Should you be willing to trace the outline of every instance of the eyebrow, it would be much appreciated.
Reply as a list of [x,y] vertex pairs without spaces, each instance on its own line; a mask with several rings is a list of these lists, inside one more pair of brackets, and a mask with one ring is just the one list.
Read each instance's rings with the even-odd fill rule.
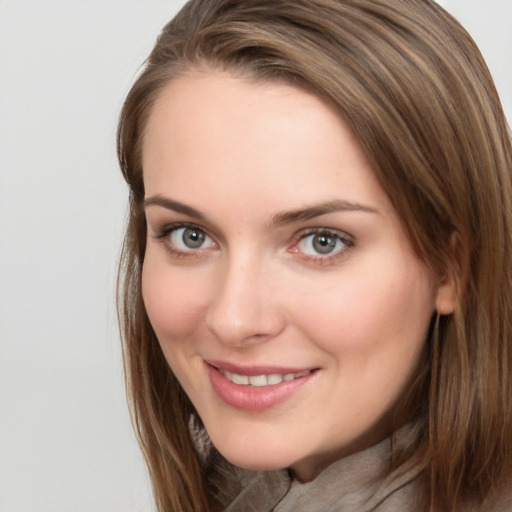
[[[332,200],[307,207],[289,211],[280,212],[272,216],[269,224],[271,228],[277,228],[286,225],[299,222],[303,222],[320,216],[338,212],[361,212],[379,214],[379,211],[371,207],[343,200]],[[192,207],[177,201],[157,195],[144,200],[144,208],[152,206],[158,206],[201,220],[207,220],[206,216],[201,212]]]
[[273,216],[270,223],[271,227],[275,228],[283,226],[288,224],[306,221],[320,216],[338,212],[361,212],[379,214],[377,209],[357,203],[350,202],[345,200],[332,200],[312,206],[290,211],[280,212]]
[[206,216],[194,208],[174,200],[157,195],[144,200],[144,208],[151,206],[158,206],[180,213],[184,214],[188,216],[193,217],[199,220],[206,220]]

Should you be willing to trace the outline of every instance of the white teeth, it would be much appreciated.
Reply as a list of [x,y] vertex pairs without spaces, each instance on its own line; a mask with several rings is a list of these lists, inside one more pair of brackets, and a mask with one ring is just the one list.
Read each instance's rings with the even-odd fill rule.
[[253,386],[259,387],[268,385],[267,375],[260,375],[258,376],[249,376],[249,384]]
[[286,382],[306,376],[310,374],[312,370],[306,370],[296,373],[259,375],[251,376],[241,375],[224,370],[220,370],[225,377],[232,382],[239,385],[250,385],[256,387],[260,387],[279,384],[284,381]]
[[279,374],[271,374],[267,376],[267,380],[269,385],[273,385],[281,383],[283,380],[283,376]]
[[245,375],[241,375],[235,374],[233,373],[231,379],[233,383],[243,385],[248,385],[249,383],[249,377]]

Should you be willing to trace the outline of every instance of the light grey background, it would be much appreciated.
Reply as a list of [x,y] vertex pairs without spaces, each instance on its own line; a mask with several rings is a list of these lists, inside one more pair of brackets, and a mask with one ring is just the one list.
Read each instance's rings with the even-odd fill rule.
[[[114,140],[117,117],[124,96],[160,29],[183,2],[179,0],[0,0],[0,512],[144,512],[154,510],[146,472],[131,430],[125,400],[114,301],[115,272],[125,211],[126,190],[117,169]],[[512,0],[447,0],[440,2],[459,18],[479,43],[495,78],[510,120],[512,116]]]

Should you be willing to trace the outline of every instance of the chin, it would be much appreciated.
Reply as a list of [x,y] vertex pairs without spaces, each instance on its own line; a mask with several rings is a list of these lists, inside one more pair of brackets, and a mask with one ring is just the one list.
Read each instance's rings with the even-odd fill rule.
[[289,446],[276,446],[275,439],[272,443],[258,442],[247,442],[244,440],[235,443],[232,437],[229,443],[218,442],[214,439],[211,439],[213,444],[222,456],[232,464],[238,467],[249,470],[274,470],[286,468],[292,465],[296,460],[296,455],[293,457]]

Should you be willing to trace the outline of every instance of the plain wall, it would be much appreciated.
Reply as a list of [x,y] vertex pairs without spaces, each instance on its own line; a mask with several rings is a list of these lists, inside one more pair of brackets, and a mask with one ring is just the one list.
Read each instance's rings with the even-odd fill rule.
[[[183,2],[179,0],[0,0],[0,512],[144,512],[153,510],[150,487],[143,462],[132,433],[126,406],[114,300],[115,276],[125,214],[126,190],[118,171],[115,153],[115,127],[122,100],[159,30]],[[512,114],[512,0],[446,0],[441,3],[459,18],[478,42],[493,72],[510,121]]]

